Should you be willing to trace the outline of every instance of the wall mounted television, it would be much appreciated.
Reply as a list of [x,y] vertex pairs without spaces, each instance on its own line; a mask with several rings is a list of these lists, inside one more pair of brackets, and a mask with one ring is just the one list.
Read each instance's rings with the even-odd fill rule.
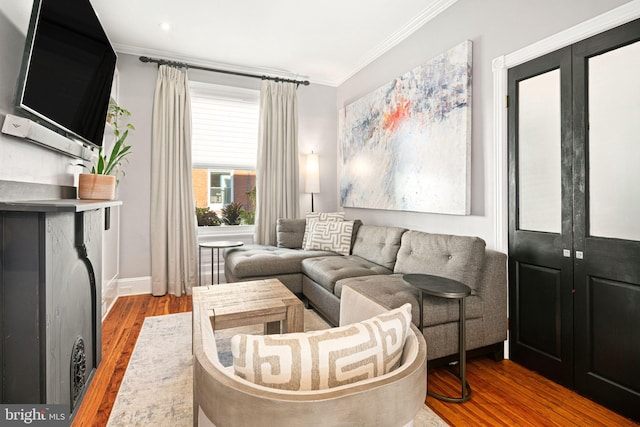
[[76,137],[88,146],[102,146],[106,117],[117,56],[89,0],[34,0],[31,18],[27,34],[16,99],[16,106],[30,118],[71,138]]

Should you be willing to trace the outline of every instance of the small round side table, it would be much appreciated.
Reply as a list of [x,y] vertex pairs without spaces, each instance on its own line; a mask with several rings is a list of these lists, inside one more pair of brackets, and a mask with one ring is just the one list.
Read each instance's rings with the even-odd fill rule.
[[210,242],[204,242],[199,244],[199,258],[198,281],[198,285],[201,286],[202,276],[202,248],[211,249],[211,261],[212,265],[211,270],[211,284],[214,285],[214,250],[217,250],[217,283],[220,284],[220,250],[223,249],[242,246],[244,243],[240,241],[214,241]]
[[405,274],[402,279],[420,292],[419,311],[419,326],[421,331],[423,331],[423,304],[424,294],[442,298],[453,299],[459,299],[459,373],[450,367],[447,369],[461,380],[462,388],[461,397],[451,397],[445,396],[429,391],[428,390],[427,394],[438,399],[449,402],[460,403],[464,402],[470,399],[472,391],[470,386],[466,380],[466,328],[465,305],[465,298],[471,294],[471,289],[467,286],[455,280],[438,276],[423,274]]

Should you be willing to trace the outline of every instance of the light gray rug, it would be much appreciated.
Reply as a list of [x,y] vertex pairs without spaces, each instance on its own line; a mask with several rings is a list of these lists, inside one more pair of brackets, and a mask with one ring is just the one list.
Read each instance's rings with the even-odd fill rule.
[[[192,426],[192,390],[191,313],[181,313],[146,318],[142,328],[117,396],[107,425],[112,427],[147,426],[185,427]],[[261,326],[251,326],[215,332],[221,360],[231,363],[229,343],[230,337],[241,331],[245,333],[261,333]],[[414,420],[415,427],[449,426],[425,405]],[[305,310],[305,330],[315,330],[327,328],[327,324],[312,310]]]

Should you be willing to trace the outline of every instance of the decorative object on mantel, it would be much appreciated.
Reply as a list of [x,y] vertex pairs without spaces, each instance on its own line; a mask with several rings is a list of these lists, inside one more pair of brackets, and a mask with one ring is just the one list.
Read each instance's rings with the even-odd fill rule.
[[470,172],[472,49],[472,41],[465,41],[341,109],[339,113],[340,187],[341,206],[348,207],[382,209],[465,215],[470,213]]
[[85,200],[115,200],[116,177],[112,175],[90,174],[80,174],[78,184],[78,198]]
[[91,169],[91,174],[79,174],[78,196],[80,199],[99,200],[113,200],[115,197],[115,189],[118,182],[118,173],[124,176],[124,172],[121,168],[122,162],[127,160],[126,156],[131,153],[131,146],[125,144],[129,131],[135,129],[131,123],[127,123],[123,125],[122,121],[132,114],[112,101],[109,105],[107,120],[113,131],[115,142],[109,154],[108,155],[103,145],[99,148],[98,157]]

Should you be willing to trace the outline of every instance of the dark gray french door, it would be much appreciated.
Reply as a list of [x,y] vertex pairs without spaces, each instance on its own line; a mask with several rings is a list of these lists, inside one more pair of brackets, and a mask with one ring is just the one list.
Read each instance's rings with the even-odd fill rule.
[[510,358],[627,416],[640,420],[640,20],[625,25],[513,68],[509,72],[509,264]]

